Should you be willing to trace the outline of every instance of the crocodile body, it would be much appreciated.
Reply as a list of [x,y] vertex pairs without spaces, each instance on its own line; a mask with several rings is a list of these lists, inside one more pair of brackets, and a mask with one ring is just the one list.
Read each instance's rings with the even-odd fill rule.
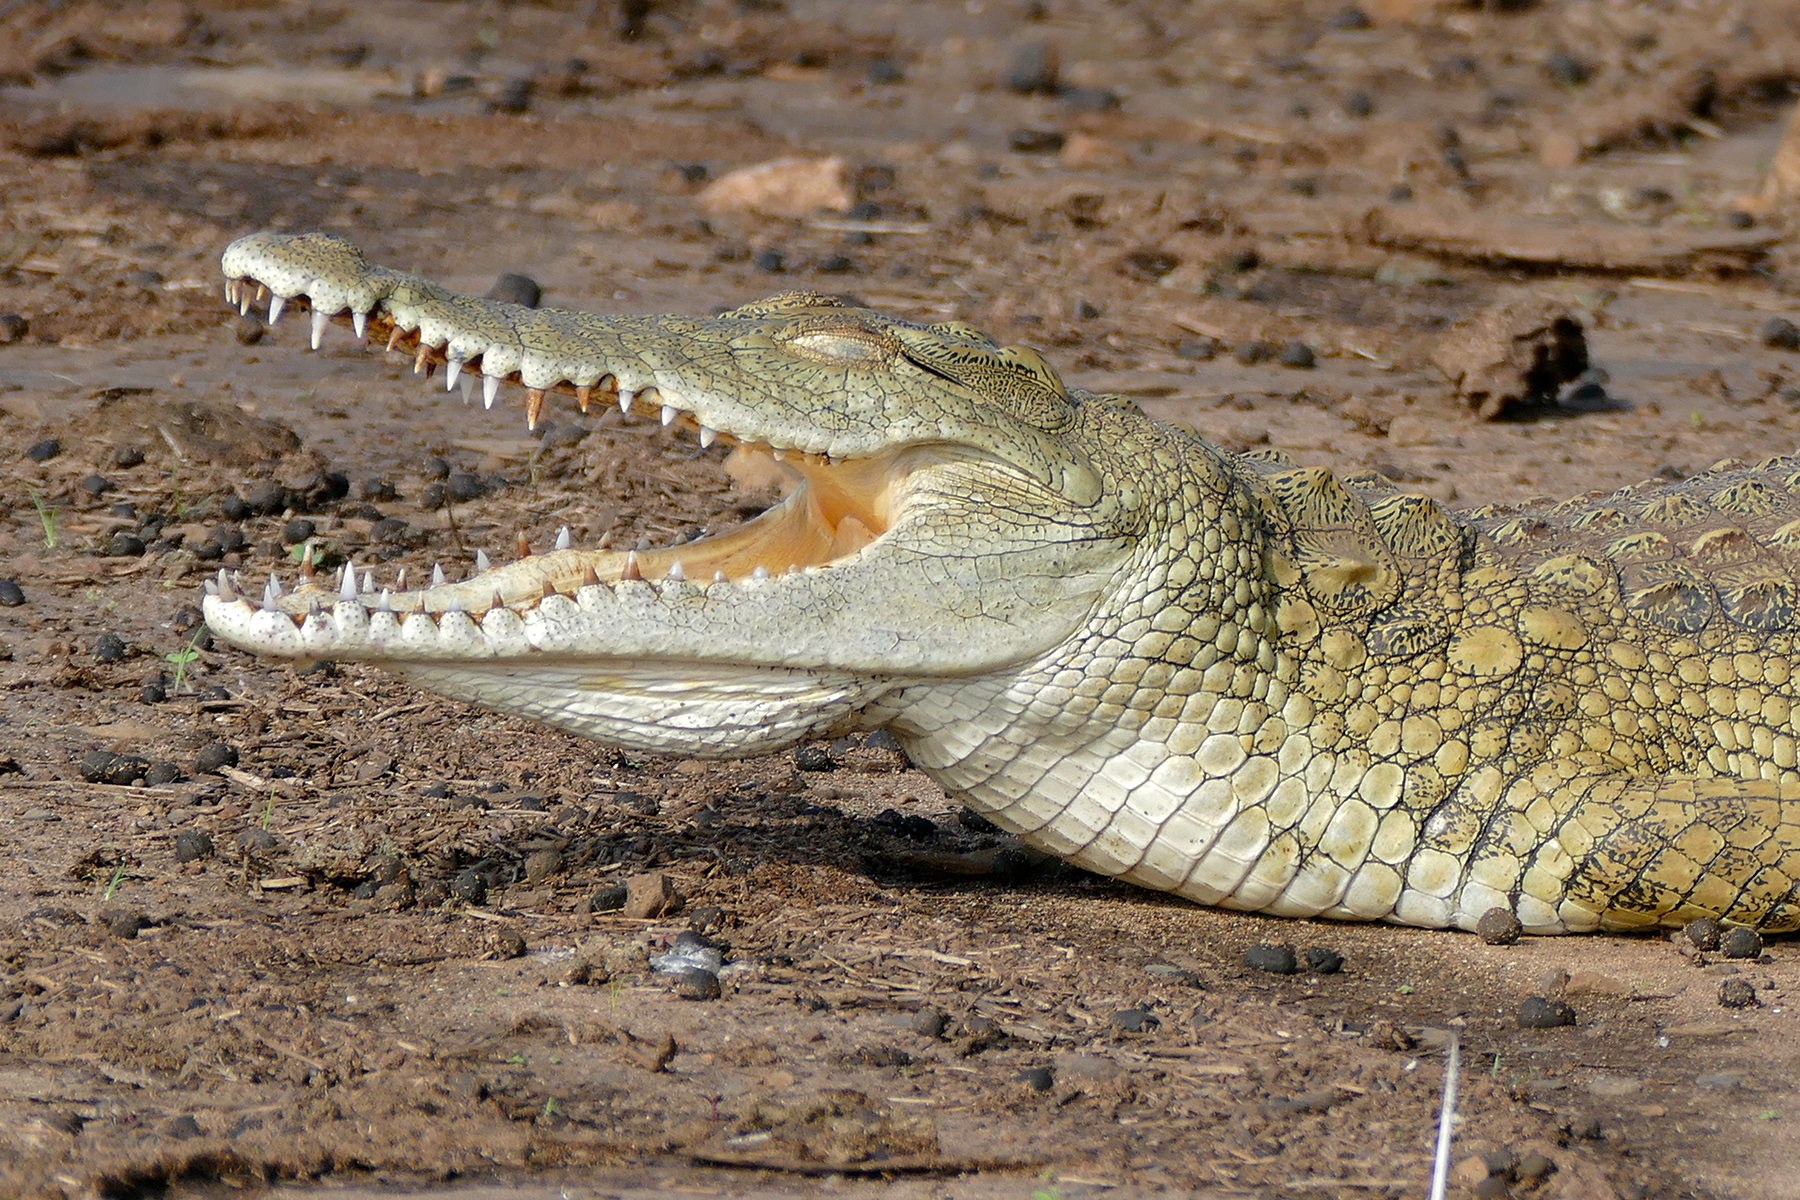
[[490,402],[500,381],[523,384],[532,421],[550,389],[608,402],[779,462],[795,484],[787,500],[738,531],[669,550],[627,554],[567,547],[413,591],[386,591],[359,574],[248,598],[228,575],[209,585],[206,619],[225,640],[262,655],[367,660],[440,692],[638,750],[726,757],[860,728],[886,727],[945,789],[1028,842],[1089,869],[1212,904],[1271,913],[1470,928],[1496,907],[1540,933],[1671,925],[1706,915],[1777,931],[1800,927],[1800,681],[1793,670],[1800,613],[1800,459],[1780,458],[1537,509],[1454,513],[1373,476],[1342,478],[1267,456],[1235,456],[1114,399],[1068,388],[1033,351],[998,346],[964,324],[916,326],[816,295],[795,292],[709,319],[601,316],[514,308],[373,266],[337,237],[260,235],[233,244],[224,257],[228,294],[248,306],[253,288],[353,324],[479,384]]

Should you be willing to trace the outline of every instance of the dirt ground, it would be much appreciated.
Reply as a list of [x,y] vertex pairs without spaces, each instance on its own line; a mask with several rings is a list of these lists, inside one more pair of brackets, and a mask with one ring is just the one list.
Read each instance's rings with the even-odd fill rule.
[[[794,286],[846,293],[916,320],[958,319],[1043,349],[1074,385],[1118,392],[1235,450],[1267,445],[1344,472],[1375,470],[1461,507],[1573,495],[1800,446],[1800,356],[1767,321],[1800,315],[1785,199],[1763,188],[1800,76],[1800,4],[1330,2],[635,0],[575,3],[148,3],[0,4],[0,580],[0,837],[0,1194],[20,1197],[446,1194],[503,1199],[656,1196],[1422,1196],[1451,1039],[1464,1057],[1454,1196],[1774,1197],[1800,1195],[1800,947],[1788,939],[1737,962],[1654,938],[1533,939],[1492,947],[1469,935],[1272,920],[1204,910],[1034,858],[980,824],[877,738],[741,764],[640,760],[426,695],[354,666],[297,673],[212,646],[196,621],[200,579],[221,563],[292,572],[297,539],[390,573],[572,535],[660,544],[734,523],[769,498],[734,490],[719,456],[642,424],[554,405],[541,438],[510,408],[465,407],[338,331],[310,355],[303,320],[266,330],[221,304],[217,258],[228,239],[258,229],[341,231],[377,260],[477,293],[522,272],[558,307],[702,313]],[[1486,422],[1434,364],[1442,340],[1520,296],[1581,323],[1594,372]],[[717,208],[706,188],[739,166],[838,156],[842,201],[793,216]],[[690,999],[649,963],[693,929],[724,956],[719,998]],[[653,875],[685,898],[680,912],[623,917],[615,885]],[[1250,970],[1244,951],[1269,942],[1301,951],[1296,975]],[[1566,1000],[1574,1026],[1522,1028],[1529,996]],[[1341,973],[1304,969],[1310,949],[1341,953]],[[1755,1006],[1722,1008],[1720,986],[1741,982]]]

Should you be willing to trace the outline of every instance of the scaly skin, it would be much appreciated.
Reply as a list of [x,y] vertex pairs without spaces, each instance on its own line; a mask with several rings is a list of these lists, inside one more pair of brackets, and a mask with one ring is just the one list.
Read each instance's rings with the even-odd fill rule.
[[1540,510],[1452,513],[1373,476],[1341,479],[1266,456],[1233,456],[1114,399],[1067,388],[1032,351],[1000,348],[964,325],[915,326],[813,295],[791,294],[706,320],[539,312],[454,294],[421,279],[373,267],[340,238],[260,234],[226,250],[227,293],[248,302],[251,283],[364,326],[431,361],[525,384],[534,421],[547,388],[600,397],[758,453],[779,448],[804,482],[787,502],[738,533],[640,556],[567,548],[397,595],[312,584],[252,604],[222,574],[204,608],[215,633],[260,655],[367,660],[438,691],[638,750],[728,757],[855,729],[885,727],[951,793],[1034,845],[1092,870],[1211,904],[1275,913],[1469,928],[1496,906],[1539,933],[1670,925],[1707,915],[1778,931],[1800,927],[1800,681],[1793,670],[1800,601],[1800,460],[1724,465],[1678,485],[1629,488]]

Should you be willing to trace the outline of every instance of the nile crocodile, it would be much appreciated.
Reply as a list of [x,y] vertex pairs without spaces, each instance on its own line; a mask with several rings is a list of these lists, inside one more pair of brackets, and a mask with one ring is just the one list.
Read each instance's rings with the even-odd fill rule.
[[605,402],[781,464],[793,490],[739,530],[669,549],[622,553],[568,546],[410,590],[381,588],[353,567],[252,598],[223,571],[204,602],[209,626],[229,643],[266,656],[369,661],[436,691],[637,751],[738,757],[858,729],[886,728],[947,791],[1031,844],[1091,870],[1214,905],[1273,913],[1468,928],[1499,907],[1537,933],[1666,926],[1705,915],[1776,931],[1800,928],[1800,673],[1800,458],[1728,463],[1679,484],[1632,487],[1548,507],[1452,512],[1373,475],[1341,478],[1270,455],[1233,455],[1114,398],[1067,387],[1043,358],[956,322],[920,326],[812,292],[787,293],[706,319],[540,311],[456,294],[424,279],[375,266],[339,237],[260,234],[233,243],[223,257],[229,299],[311,308],[315,342],[333,316],[494,397],[502,381],[522,383],[533,423],[549,390]]

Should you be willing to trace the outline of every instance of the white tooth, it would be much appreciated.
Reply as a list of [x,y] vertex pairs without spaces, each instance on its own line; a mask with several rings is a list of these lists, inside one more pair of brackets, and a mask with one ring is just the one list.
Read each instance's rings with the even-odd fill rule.
[[280,295],[272,295],[268,309],[268,324],[272,326],[276,325],[282,313],[286,301]]
[[356,573],[353,561],[347,561],[344,570],[339,592],[340,598],[345,601],[354,601],[357,595],[357,584]]
[[714,572],[713,583],[727,583],[728,579],[726,575],[721,569]]
[[618,392],[618,403],[621,414],[629,417],[635,394],[628,389],[620,388]]
[[572,533],[567,525],[560,528],[554,543],[554,550],[567,550],[572,548]]
[[467,405],[473,397],[473,377],[465,374],[459,378],[462,402]]
[[672,406],[664,404],[661,408],[661,424],[666,427],[672,423],[679,414],[679,410]]
[[483,375],[483,394],[484,408],[491,409],[496,401],[498,394],[500,381],[497,377],[489,375]]
[[353,331],[358,340],[364,340],[366,336],[367,313],[352,311],[352,318]]
[[378,601],[377,607],[378,611],[386,613],[392,611],[392,593],[390,589],[385,588],[381,591]]
[[365,594],[374,591],[372,570],[365,569],[363,574],[361,586],[361,592]]
[[667,574],[667,579],[672,580],[679,581],[686,580],[685,572],[683,564],[680,559],[675,559]]
[[434,564],[431,579],[432,586],[437,587],[445,586],[446,581],[446,577],[440,564]]
[[776,462],[784,462],[787,458],[787,450],[777,447],[771,449],[771,457]]
[[442,611],[446,613],[463,612],[463,601],[459,596],[453,595],[449,600]]
[[487,572],[491,567],[491,562],[484,550],[477,549],[475,556],[475,563],[478,572]]
[[248,315],[251,305],[251,296],[248,287],[240,287],[238,294],[238,302],[241,317]]
[[771,576],[765,565],[760,564],[752,571],[752,578],[758,580],[767,580]]
[[315,307],[311,313],[311,348],[316,351],[321,348],[323,336],[328,322],[328,317],[321,308]]
[[699,431],[699,443],[702,448],[707,448],[714,444],[717,435],[715,430],[702,424]]
[[463,367],[463,359],[450,357],[446,360],[445,390],[449,391],[460,375]]
[[211,597],[215,597],[219,595],[219,585],[214,579],[208,578],[203,581],[203,589],[204,595]]
[[265,593],[270,596],[277,598],[283,594],[283,589],[278,576],[272,571],[265,586]]

